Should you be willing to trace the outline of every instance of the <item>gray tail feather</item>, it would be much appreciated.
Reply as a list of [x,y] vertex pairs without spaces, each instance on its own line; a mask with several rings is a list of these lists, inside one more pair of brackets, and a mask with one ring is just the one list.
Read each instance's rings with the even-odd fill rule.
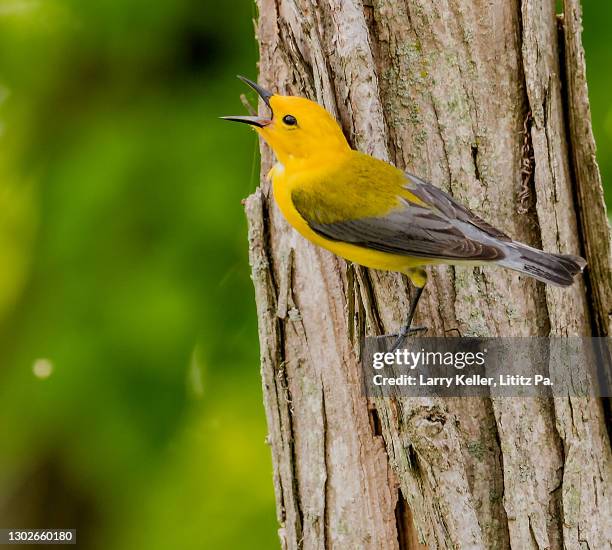
[[506,258],[498,262],[502,266],[524,273],[540,281],[558,286],[569,286],[573,283],[576,276],[583,271],[587,264],[586,260],[579,256],[547,253],[517,242],[513,242],[506,247]]

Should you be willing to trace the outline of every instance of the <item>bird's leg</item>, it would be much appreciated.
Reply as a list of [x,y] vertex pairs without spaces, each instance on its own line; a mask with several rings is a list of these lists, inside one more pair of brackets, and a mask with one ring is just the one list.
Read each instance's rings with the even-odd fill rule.
[[396,341],[391,349],[392,352],[398,349],[408,335],[420,332],[424,332],[428,329],[422,326],[416,327],[411,327],[412,322],[417,306],[419,300],[423,291],[424,286],[417,287],[412,297],[406,322],[399,333]]

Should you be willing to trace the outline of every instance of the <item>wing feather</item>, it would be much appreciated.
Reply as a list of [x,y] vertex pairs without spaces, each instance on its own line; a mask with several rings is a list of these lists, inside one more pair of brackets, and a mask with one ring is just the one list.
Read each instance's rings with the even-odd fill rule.
[[313,231],[331,240],[345,242],[388,253],[431,259],[496,261],[504,257],[503,246],[496,246],[495,240],[512,241],[509,237],[474,214],[443,191],[408,173],[405,188],[424,204],[418,204],[398,195],[399,207],[382,216],[339,220],[331,223],[323,221],[319,213],[331,211],[335,205],[326,203],[326,195],[321,193],[311,194],[303,190],[293,191],[292,198],[294,205]]
[[491,225],[454,199],[454,198],[438,188],[412,174],[406,173],[408,181],[406,188],[425,203],[435,208],[448,219],[462,220],[481,230],[488,235],[497,239],[504,241],[510,242],[513,240],[509,236]]

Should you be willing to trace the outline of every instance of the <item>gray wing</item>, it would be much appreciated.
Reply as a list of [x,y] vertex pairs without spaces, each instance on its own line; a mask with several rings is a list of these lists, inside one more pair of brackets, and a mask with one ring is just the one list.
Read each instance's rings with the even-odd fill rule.
[[462,221],[479,229],[485,234],[496,239],[507,242],[513,241],[510,237],[498,229],[492,226],[458,202],[452,197],[440,189],[421,179],[411,174],[406,173],[408,181],[406,188],[424,202],[439,211],[440,214],[446,217],[450,220]]
[[326,210],[323,196],[310,197],[301,192],[293,192],[292,197],[295,207],[314,232],[331,240],[345,242],[388,253],[432,259],[486,261],[499,260],[505,257],[502,241],[511,242],[510,238],[481,219],[444,192],[415,176],[407,174],[406,189],[423,201],[427,206],[418,205],[400,198],[401,206],[384,216],[358,219],[348,219],[331,223],[324,223],[315,215],[307,214]]

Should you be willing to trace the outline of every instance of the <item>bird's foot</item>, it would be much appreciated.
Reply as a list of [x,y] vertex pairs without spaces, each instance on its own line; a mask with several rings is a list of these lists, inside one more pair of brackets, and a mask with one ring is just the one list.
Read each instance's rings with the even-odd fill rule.
[[395,352],[404,342],[407,337],[415,334],[424,333],[428,330],[428,327],[422,326],[415,326],[401,331],[397,336],[396,340],[390,351]]
[[429,329],[425,326],[414,326],[407,329],[402,329],[399,333],[395,333],[378,336],[376,338],[383,338],[396,337],[396,340],[390,350],[392,352],[396,351],[403,343],[407,337],[417,334],[424,333]]

